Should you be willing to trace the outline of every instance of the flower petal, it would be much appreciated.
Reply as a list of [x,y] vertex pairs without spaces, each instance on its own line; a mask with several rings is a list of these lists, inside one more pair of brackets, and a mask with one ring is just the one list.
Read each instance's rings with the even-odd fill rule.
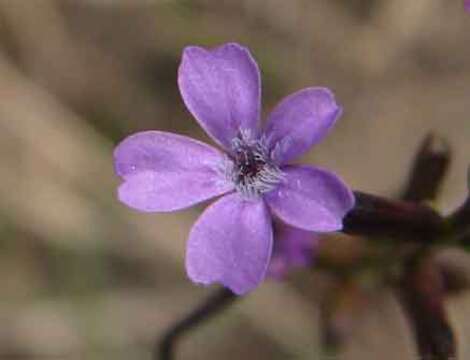
[[277,279],[283,279],[291,269],[309,266],[313,259],[314,250],[317,246],[319,238],[315,233],[290,226],[277,220],[274,224],[274,241],[272,258],[268,270],[268,276]]
[[190,233],[187,249],[186,260],[186,267],[188,275],[192,281],[206,285],[214,283],[221,283],[237,294],[243,294],[257,287],[264,278],[271,255],[272,247],[272,227],[270,214],[263,200],[245,200],[237,194],[232,194],[224,197],[206,209],[194,225]]
[[136,173],[144,171],[178,171],[211,170],[221,165],[225,160],[226,156],[215,148],[206,144],[188,137],[166,132],[156,131],[144,131],[129,136],[122,141],[114,150],[114,158],[115,170],[118,176],[125,178]]
[[265,195],[265,198],[272,210],[280,219],[293,226],[312,231],[321,232],[339,231],[342,227],[342,221],[347,212],[354,206],[354,197],[350,189],[335,175],[322,169],[305,166],[289,166],[282,169],[286,176],[285,181],[278,186],[278,188]]
[[149,212],[156,211],[172,211],[187,207],[210,198],[227,192],[233,189],[233,185],[224,178],[223,168],[229,160],[217,150],[205,144],[186,137],[169,133],[154,131],[138,133],[128,137],[117,146],[114,152],[114,156],[116,173],[125,180],[118,190],[119,199],[129,206],[138,210]]
[[184,51],[178,74],[178,83],[181,94],[187,107],[205,131],[218,143],[226,148],[230,148],[231,141],[238,133],[240,129],[249,130],[256,134],[258,132],[261,94],[260,77],[258,66],[247,49],[235,43],[229,43],[211,50],[207,50],[203,48],[194,46],[186,47]]
[[138,173],[127,178],[125,182],[118,187],[118,196],[120,201],[132,208],[138,210],[145,212],[167,212],[179,210],[193,205],[211,198],[228,192],[233,188],[230,184],[222,182],[214,176],[210,174],[202,172],[191,172],[185,173],[169,172],[163,173],[147,171]]
[[289,96],[280,102],[269,115],[265,133],[268,141],[279,163],[283,164],[303,154],[313,145],[323,139],[326,135],[342,112],[341,108],[336,103],[334,97],[331,91],[325,88],[306,88],[295,93]]

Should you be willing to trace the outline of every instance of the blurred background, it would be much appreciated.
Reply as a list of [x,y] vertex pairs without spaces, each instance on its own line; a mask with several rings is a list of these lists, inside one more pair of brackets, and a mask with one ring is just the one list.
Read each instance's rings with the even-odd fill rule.
[[[11,0],[0,0],[0,359],[150,359],[151,344],[163,330],[198,304],[211,290],[194,286],[187,280],[184,269],[185,242],[188,232],[204,205],[174,214],[139,214],[117,202],[115,192],[119,182],[113,173],[112,148],[128,134],[147,129],[166,130],[208,140],[183,106],[176,84],[176,72],[183,46],[191,44],[213,46],[234,40],[250,47],[262,70],[264,111],[289,93],[307,86],[318,85],[332,88],[345,111],[333,133],[305,157],[307,161],[333,169],[354,188],[386,196],[396,196],[405,182],[413,157],[424,136],[431,131],[446,137],[452,146],[453,160],[435,208],[447,214],[463,200],[470,149],[470,17],[458,0]],[[416,351],[411,332],[393,291],[380,277],[366,272],[356,277],[337,277],[320,268],[296,273],[283,283],[267,282],[222,315],[193,332],[178,347],[178,359],[395,359],[416,359]],[[448,298],[446,305],[457,339],[460,358],[470,359],[470,292],[462,291]],[[364,249],[364,239],[335,236],[324,241],[326,251],[338,261],[348,261]],[[456,249],[442,249],[438,256],[470,275],[470,256]],[[342,347],[328,350],[338,340]]]

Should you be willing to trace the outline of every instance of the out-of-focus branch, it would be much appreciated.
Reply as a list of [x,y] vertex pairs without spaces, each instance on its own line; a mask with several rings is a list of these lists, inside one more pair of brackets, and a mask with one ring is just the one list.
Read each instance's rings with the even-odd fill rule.
[[[421,246],[405,260],[405,267],[399,283],[399,295],[403,308],[414,331],[420,358],[424,360],[447,360],[455,357],[455,341],[452,328],[449,323],[444,303],[446,292],[444,274],[434,262],[423,242]],[[403,198],[410,201],[419,202],[433,200],[436,196],[450,162],[450,148],[445,140],[435,135],[431,134],[424,139],[415,159],[408,183],[403,194]],[[444,232],[444,224],[441,220],[442,229],[431,229],[427,236],[436,238]]]
[[443,275],[435,265],[430,257],[413,259],[407,265],[400,286],[402,303],[414,330],[420,356],[424,360],[448,360],[454,358],[455,354],[455,340],[452,329],[449,324],[444,304],[445,290]]
[[451,156],[450,147],[446,140],[439,136],[431,133],[426,136],[421,145],[416,156],[411,173],[409,178],[409,182],[402,197],[404,200],[417,202],[435,199],[445,174],[450,164]]
[[227,289],[223,288],[213,294],[198,307],[168,330],[158,341],[155,347],[153,357],[154,360],[170,360],[174,359],[174,347],[179,338],[194,327],[209,319],[232,304],[237,298],[237,296]]

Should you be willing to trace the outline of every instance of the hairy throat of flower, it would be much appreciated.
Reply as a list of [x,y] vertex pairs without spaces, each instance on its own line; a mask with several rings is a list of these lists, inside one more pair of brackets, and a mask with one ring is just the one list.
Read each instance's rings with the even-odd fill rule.
[[250,133],[244,132],[240,132],[239,136],[232,140],[232,152],[231,159],[233,163],[228,175],[235,185],[236,190],[243,196],[247,198],[259,197],[261,195],[274,189],[284,177],[283,173],[277,165],[272,160],[269,149],[264,138],[254,138]]

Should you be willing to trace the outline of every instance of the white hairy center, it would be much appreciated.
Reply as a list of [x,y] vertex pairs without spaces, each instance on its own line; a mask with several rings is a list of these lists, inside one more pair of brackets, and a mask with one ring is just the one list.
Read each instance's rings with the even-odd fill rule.
[[240,131],[239,135],[232,140],[232,154],[231,156],[232,164],[227,174],[233,182],[237,191],[245,197],[257,197],[274,189],[284,177],[283,173],[277,165],[273,161],[268,147],[265,138],[254,138],[249,131]]

